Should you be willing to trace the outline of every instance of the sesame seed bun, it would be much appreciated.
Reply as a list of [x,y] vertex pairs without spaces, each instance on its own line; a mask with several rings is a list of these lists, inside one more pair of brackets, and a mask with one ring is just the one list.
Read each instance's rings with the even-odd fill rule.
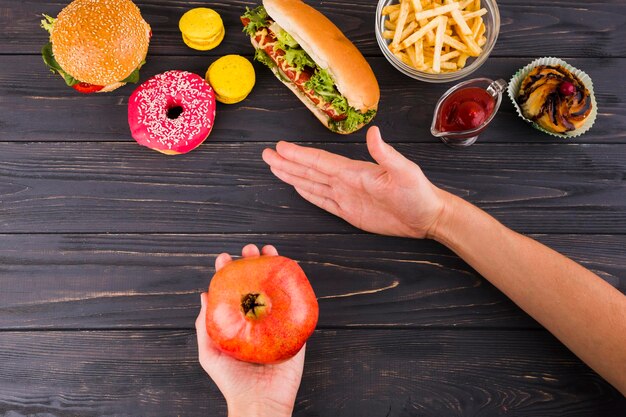
[[125,79],[136,69],[145,58],[148,50],[150,27],[143,19],[137,6],[131,0],[75,0],[60,12],[52,29],[51,38],[53,53],[57,61],[64,71],[80,81],[95,85],[108,86]]
[[378,84],[372,69],[359,51],[331,21],[318,11],[299,0],[263,0],[263,4],[269,16],[275,21],[288,33],[292,36],[317,64],[331,75],[339,91],[347,100],[350,106],[363,112],[377,109],[380,93]]

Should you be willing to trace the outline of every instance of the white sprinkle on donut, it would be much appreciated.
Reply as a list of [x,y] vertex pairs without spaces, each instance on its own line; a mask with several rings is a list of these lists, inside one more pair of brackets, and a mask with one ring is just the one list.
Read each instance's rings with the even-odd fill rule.
[[173,154],[186,153],[200,145],[208,136],[211,131],[214,122],[216,105],[214,92],[210,86],[198,75],[184,71],[175,70],[156,75],[139,86],[131,95],[128,106],[128,119],[132,135],[139,144],[164,153]]

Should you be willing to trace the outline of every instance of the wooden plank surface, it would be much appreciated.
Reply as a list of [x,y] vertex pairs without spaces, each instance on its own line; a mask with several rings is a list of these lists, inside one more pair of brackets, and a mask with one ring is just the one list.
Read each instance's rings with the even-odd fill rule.
[[[130,143],[58,143],[53,146],[45,143],[0,143],[0,197],[2,204],[0,215],[0,233],[17,233],[111,232],[120,233],[229,233],[233,232],[282,233],[343,233],[356,231],[350,225],[306,202],[290,187],[274,177],[260,157],[263,149],[274,143],[208,144],[187,155],[170,158]],[[398,144],[397,148],[411,159],[417,161],[436,184],[475,203],[518,231],[532,233],[626,233],[626,198],[624,178],[626,163],[626,145],[583,145],[574,143],[545,145],[513,144],[478,144],[462,152],[454,151],[441,144]],[[327,150],[360,159],[367,159],[366,147],[362,144],[337,143],[318,145]]]
[[[585,2],[565,0],[547,2],[539,0],[498,0],[501,18],[501,32],[493,56],[525,56],[596,57],[601,56],[626,57],[626,44],[622,41],[626,35],[626,4],[620,0]],[[187,9],[207,5],[206,3],[190,3],[182,0],[172,1],[136,1],[144,17],[152,26],[153,34],[150,49],[150,55],[219,55],[244,52],[248,42],[242,33],[239,18],[246,6],[256,6],[261,1],[229,1],[208,4],[222,15],[227,32],[225,39],[220,47],[208,53],[191,50],[183,44],[178,29],[178,20]],[[39,26],[42,12],[55,17],[68,1],[36,1],[4,0],[0,6],[0,14],[6,24],[0,26],[0,53],[36,54],[47,41],[46,33]],[[380,50],[376,42],[374,28],[376,1],[367,0],[335,1],[307,1],[328,16],[365,55],[381,55]]]
[[[215,128],[208,142],[191,154],[171,159],[139,147],[131,139],[126,121],[127,101],[134,84],[109,94],[86,97],[76,94],[45,69],[38,52],[48,37],[38,26],[41,12],[55,15],[70,0],[4,0],[0,5],[0,414],[4,417],[169,416],[226,415],[222,396],[198,365],[193,322],[198,309],[198,293],[208,285],[215,255],[222,251],[236,252],[245,242],[276,244],[283,253],[300,261],[317,292],[321,309],[319,328],[309,342],[305,374],[296,405],[296,416],[563,416],[626,417],[626,400],[456,256],[436,243],[380,237],[362,233],[305,202],[271,175],[259,157],[262,149],[282,139],[302,142],[355,158],[367,159],[363,132],[344,137],[327,132],[267,70],[256,63],[258,85],[246,101],[232,106],[219,105]],[[511,227],[529,234],[586,266],[626,294],[626,105],[624,99],[626,52],[626,4],[623,0],[577,1],[500,0],[501,34],[492,56],[475,75],[506,79],[537,56],[559,56],[592,75],[600,111],[594,128],[582,137],[565,143],[536,132],[518,119],[506,97],[496,120],[474,147],[460,152],[446,148],[428,133],[434,103],[448,86],[416,82],[395,71],[382,56],[374,37],[375,0],[309,1],[334,21],[368,58],[380,82],[382,98],[375,124],[439,185],[479,205]],[[142,80],[168,69],[183,69],[202,74],[217,56],[235,52],[250,57],[252,48],[240,30],[239,13],[253,1],[191,3],[180,0],[137,1],[154,33]],[[186,9],[201,6],[213,7],[223,15],[228,33],[222,46],[210,52],[193,51],[182,44],[176,22]]]
[[[317,331],[308,342],[304,376],[296,404],[295,416],[378,417],[433,416],[569,416],[626,417],[626,399],[585,366],[551,336],[543,331],[363,330],[340,331]],[[198,365],[194,331],[101,332],[3,332],[0,341],[0,362],[4,371],[0,376],[0,412],[7,416],[35,415],[48,417],[66,415],[76,417],[99,415],[134,416],[225,416],[224,403],[218,391]]]
[[[358,327],[435,327],[474,328],[481,327],[538,328],[537,324],[451,252],[434,242],[360,235],[105,235],[0,235],[0,329],[186,328],[192,326],[198,310],[198,292],[205,290],[214,271],[213,264],[215,257],[224,250],[237,255],[244,243],[273,244],[286,256],[298,260],[310,279],[320,303],[319,328]],[[626,293],[626,236],[574,235],[542,235],[534,237],[586,266],[622,292]]]
[[[128,126],[127,117],[128,97],[136,86],[128,85],[111,93],[84,96],[67,87],[61,78],[50,73],[45,67],[38,56],[3,56],[0,68],[0,137],[2,141],[90,141],[99,140],[133,142]],[[321,125],[299,100],[262,65],[255,62],[258,83],[250,96],[243,102],[233,105],[218,104],[215,128],[207,142],[272,141],[279,139],[312,141],[363,142],[364,131],[346,136],[334,134]],[[381,91],[380,109],[374,123],[381,127],[386,138],[391,141],[439,143],[429,131],[435,104],[450,84],[429,84],[413,80],[399,73],[382,57],[368,58],[379,80]],[[626,143],[626,102],[618,87],[626,85],[626,59],[570,59],[570,63],[588,72],[594,82],[599,111],[595,125],[588,133],[571,141],[575,143]],[[517,116],[508,97],[504,97],[502,106],[494,122],[480,137],[480,143],[504,142],[511,143],[560,143],[561,141],[531,128]],[[171,69],[184,69],[203,75],[214,58],[204,57],[155,57],[147,62],[141,73],[142,81],[155,74]],[[476,76],[508,79],[518,70],[534,59],[528,58],[492,58],[476,72]]]

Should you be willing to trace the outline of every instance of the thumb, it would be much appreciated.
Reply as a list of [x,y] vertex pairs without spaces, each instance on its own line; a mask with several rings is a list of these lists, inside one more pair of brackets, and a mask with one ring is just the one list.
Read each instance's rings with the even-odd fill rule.
[[379,128],[375,126],[373,126],[368,129],[366,136],[368,150],[373,159],[381,166],[389,171],[395,171],[407,166],[407,164],[411,162],[400,153],[382,139]]

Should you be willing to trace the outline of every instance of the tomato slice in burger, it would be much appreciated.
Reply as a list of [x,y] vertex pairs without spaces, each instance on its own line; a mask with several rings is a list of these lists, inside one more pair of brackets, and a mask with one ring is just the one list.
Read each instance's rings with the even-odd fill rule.
[[80,82],[80,83],[73,85],[72,88],[81,93],[87,94],[94,93],[103,89],[105,87],[103,86],[93,85],[88,83]]

